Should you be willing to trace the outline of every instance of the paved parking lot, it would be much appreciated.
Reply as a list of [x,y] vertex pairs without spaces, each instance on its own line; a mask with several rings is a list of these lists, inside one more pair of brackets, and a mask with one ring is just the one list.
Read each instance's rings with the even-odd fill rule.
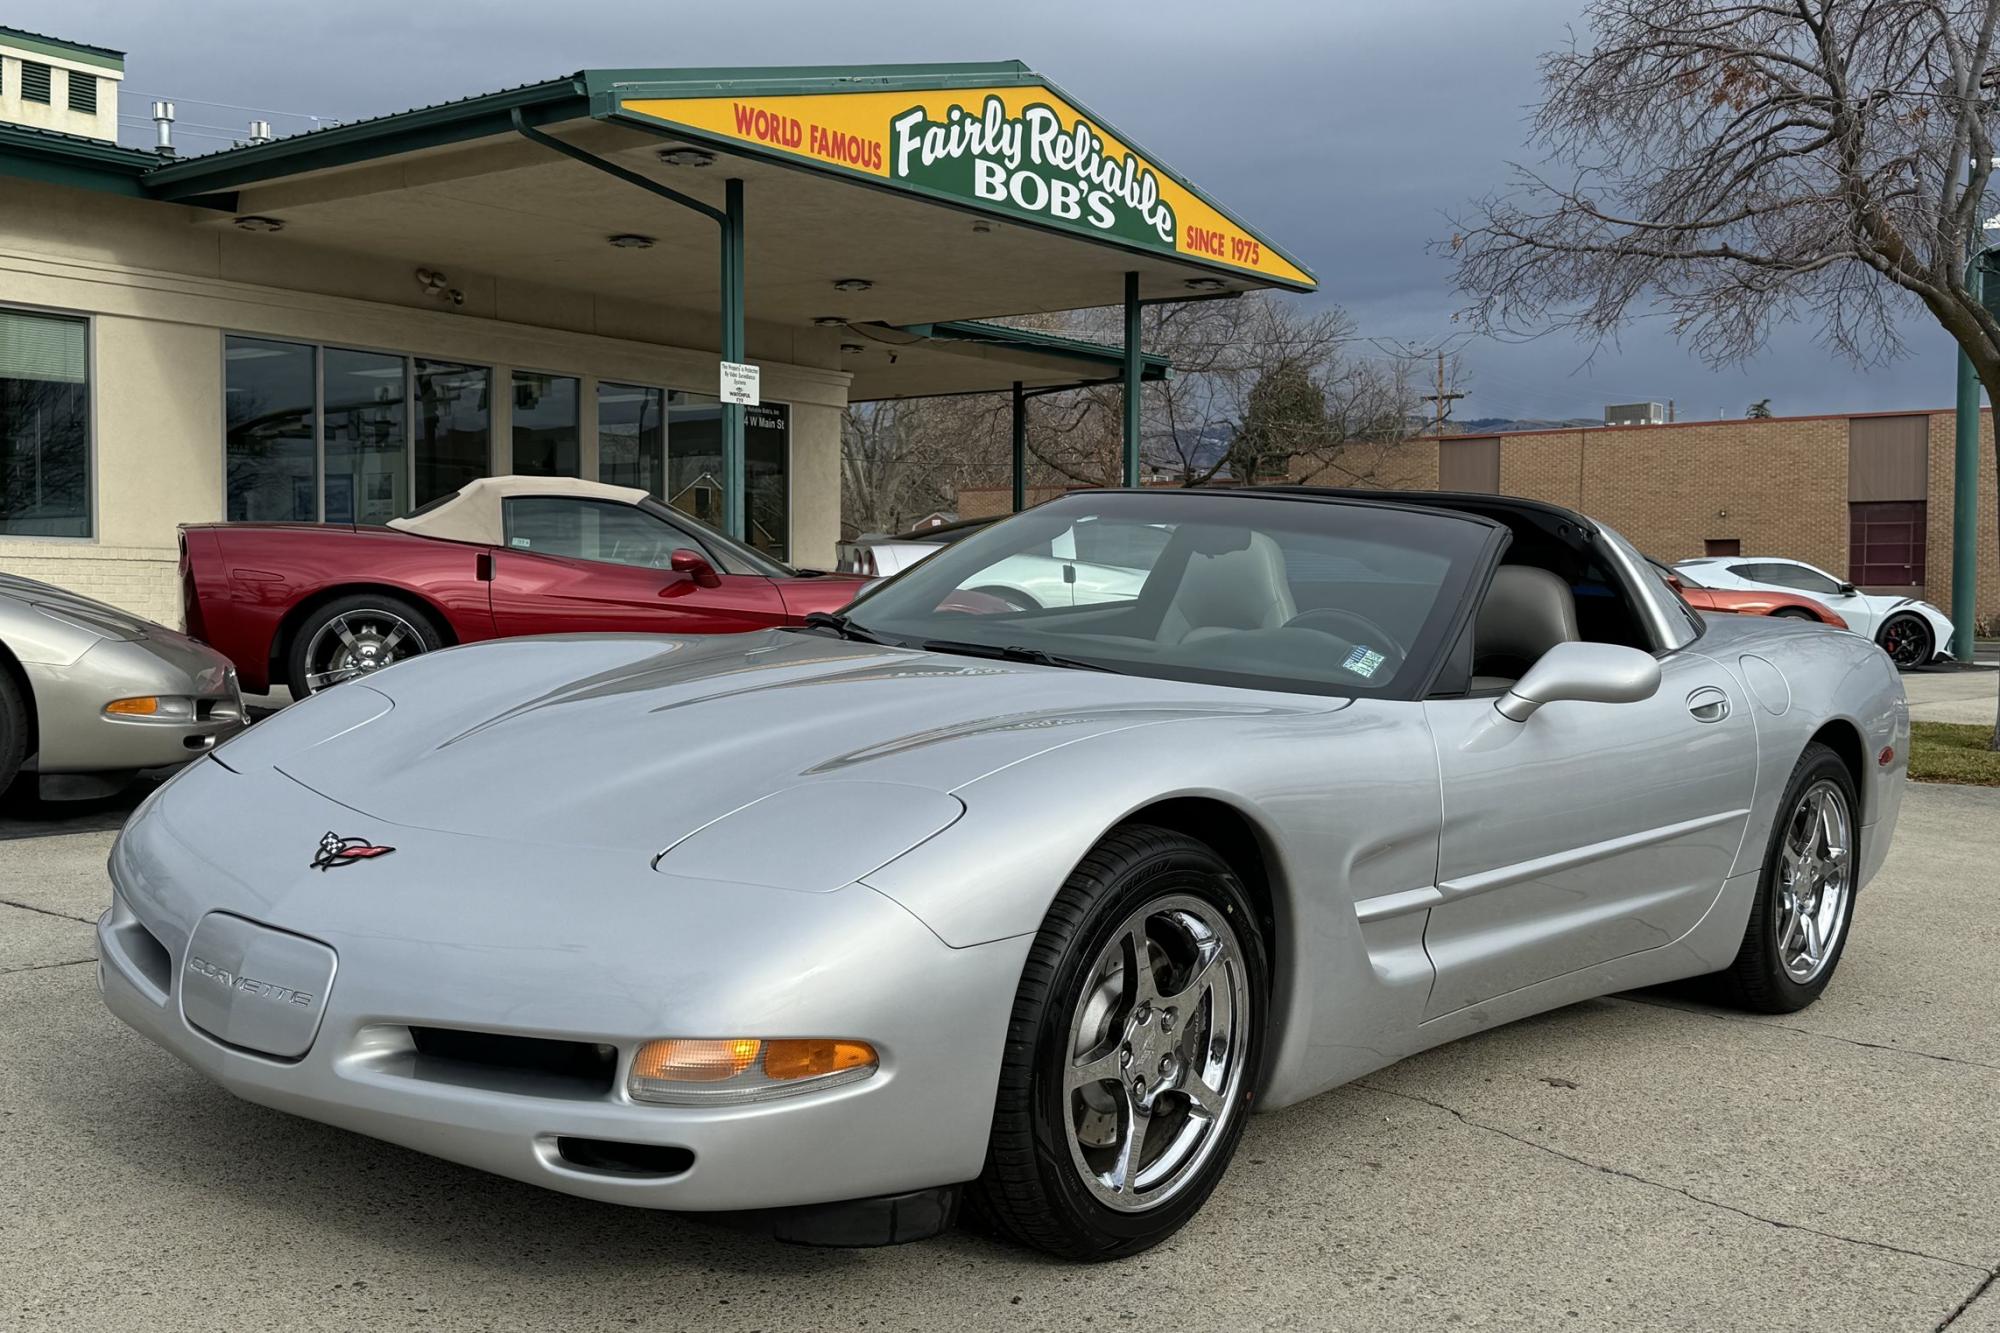
[[1515,1025],[1414,1059],[1303,1106],[1253,1121],[1236,1166],[1198,1223],[1158,1252],[1087,1270],[1058,1265],[970,1234],[884,1252],[799,1251],[702,1223],[569,1200],[235,1101],[121,1027],[98,1004],[91,963],[108,831],[0,840],[0,1325],[17,1329],[651,1328],[1138,1328],[1935,1330],[2000,1333],[2000,1288],[1979,1297],[2000,1262],[2000,969],[2000,790],[1916,787],[1885,877],[1860,899],[1854,944],[1829,995],[1805,1014],[1758,1021],[1652,993],[1608,999]]

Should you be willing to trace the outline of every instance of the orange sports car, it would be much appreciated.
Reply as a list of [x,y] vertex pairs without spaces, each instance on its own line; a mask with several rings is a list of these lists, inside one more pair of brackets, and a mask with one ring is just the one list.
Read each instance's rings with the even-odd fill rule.
[[1800,619],[1812,619],[1839,629],[1848,629],[1847,622],[1830,608],[1806,596],[1767,589],[1753,590],[1709,588],[1694,580],[1686,570],[1671,568],[1649,559],[1655,570],[1695,610],[1764,615]]

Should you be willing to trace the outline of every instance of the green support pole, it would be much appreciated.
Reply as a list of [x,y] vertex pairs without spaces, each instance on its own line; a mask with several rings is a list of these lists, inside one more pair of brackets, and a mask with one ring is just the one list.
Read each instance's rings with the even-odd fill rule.
[[1136,271],[1125,274],[1124,299],[1124,370],[1123,485],[1136,488],[1140,483],[1140,445],[1143,359],[1139,276]]
[[[1952,655],[1958,662],[1974,661],[1977,575],[1977,522],[1981,425],[1979,381],[1970,359],[1962,349],[1958,352],[1953,517],[1951,614],[1953,622]],[[1976,300],[1980,298],[1984,264],[1977,258],[1969,267],[1967,282]]]
[[1026,413],[1027,405],[1022,382],[1016,381],[1013,385],[1012,414],[1012,513],[1022,512],[1026,506]]
[[[744,223],[743,182],[733,177],[727,181],[721,251],[722,307],[721,359],[740,363],[746,359],[744,274]],[[742,541],[746,537],[747,517],[745,422],[743,405],[724,403],[721,410],[725,534]]]

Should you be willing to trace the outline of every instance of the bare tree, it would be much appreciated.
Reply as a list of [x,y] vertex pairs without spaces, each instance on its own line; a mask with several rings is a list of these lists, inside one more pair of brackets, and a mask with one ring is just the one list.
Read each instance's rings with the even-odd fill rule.
[[1639,312],[1665,312],[1677,333],[1712,362],[1738,361],[1761,347],[1775,322],[1812,317],[1830,346],[1861,364],[1901,353],[1897,319],[1919,305],[1965,350],[1992,400],[2000,403],[2000,325],[1969,292],[1965,272],[1992,166],[2000,0],[1592,0],[1583,17],[1590,37],[1546,56],[1534,137],[1551,165],[1518,172],[1513,189],[1477,201],[1449,244],[1476,329],[1504,333],[1567,329],[1603,339]]

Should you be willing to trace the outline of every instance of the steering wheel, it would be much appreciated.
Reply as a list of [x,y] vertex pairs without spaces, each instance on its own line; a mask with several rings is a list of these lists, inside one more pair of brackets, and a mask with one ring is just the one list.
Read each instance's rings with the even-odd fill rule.
[[[1359,613],[1337,608],[1323,608],[1302,612],[1285,623],[1284,628],[1305,628],[1331,632],[1355,645],[1365,645],[1374,649],[1388,648],[1399,659],[1408,659],[1408,649],[1378,623]],[[1347,631],[1354,628],[1362,630],[1359,635]]]

